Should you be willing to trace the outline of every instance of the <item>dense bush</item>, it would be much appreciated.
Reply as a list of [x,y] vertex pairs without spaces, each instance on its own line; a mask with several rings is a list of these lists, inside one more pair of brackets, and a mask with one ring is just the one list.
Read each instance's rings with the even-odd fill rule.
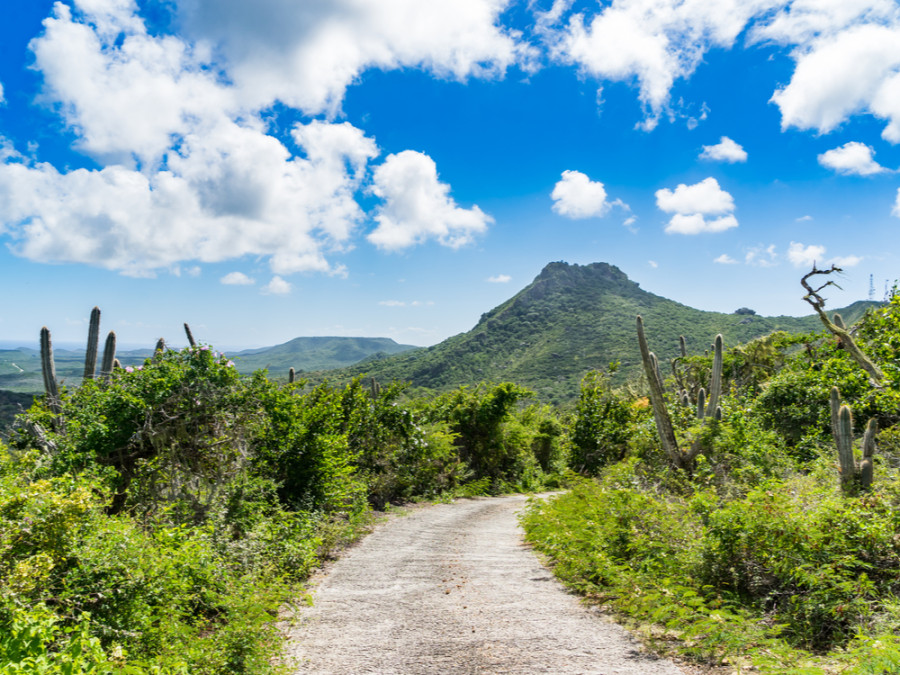
[[564,470],[566,432],[555,413],[546,407],[518,405],[530,392],[510,384],[473,388],[427,401],[405,401],[403,385],[364,387],[359,379],[342,386],[273,383],[263,371],[243,379],[226,356],[204,346],[158,353],[141,366],[118,369],[109,377],[85,381],[80,388],[61,391],[58,410],[43,398],[21,417],[7,449],[0,446],[0,668],[3,672],[92,673],[109,672],[260,673],[272,671],[271,657],[278,647],[272,619],[316,564],[364,527],[369,507],[418,498],[538,486],[551,472]]
[[[725,357],[726,392],[721,420],[698,422],[692,407],[680,406],[674,392],[708,386],[709,356],[689,357],[677,363],[668,406],[680,443],[699,444],[701,451],[693,465],[677,470],[660,450],[654,421],[639,415],[627,419],[628,396],[612,397],[597,375],[585,381],[574,427],[573,457],[601,457],[589,469],[599,475],[596,481],[578,482],[572,491],[545,504],[535,503],[523,519],[529,541],[552,558],[557,574],[574,588],[641,622],[661,623],[685,653],[773,673],[900,673],[900,605],[894,600],[900,590],[900,500],[898,405],[900,388],[900,301],[896,300],[868,315],[855,330],[858,343],[886,374],[877,386],[831,334],[789,338],[777,335],[729,350]],[[871,416],[880,423],[874,488],[857,493],[841,491],[828,402],[833,385],[853,408],[857,438]]]

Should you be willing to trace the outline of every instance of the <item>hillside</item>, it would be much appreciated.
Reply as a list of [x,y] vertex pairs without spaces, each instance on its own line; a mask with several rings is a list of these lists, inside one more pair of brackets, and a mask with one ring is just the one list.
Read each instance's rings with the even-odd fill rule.
[[[365,361],[351,368],[327,374],[331,379],[364,374],[382,380],[405,380],[417,387],[444,389],[480,381],[512,381],[533,388],[543,400],[559,403],[575,398],[583,373],[618,360],[620,380],[638,372],[639,362],[635,333],[635,315],[643,315],[651,346],[665,363],[678,354],[680,336],[685,335],[690,353],[702,352],[720,331],[729,346],[779,330],[794,332],[818,331],[822,327],[816,315],[767,317],[750,314],[726,314],[695,309],[643,290],[616,267],[602,262],[582,266],[557,261],[546,266],[533,282],[509,300],[483,315],[473,330],[450,338],[438,345],[394,357]],[[874,303],[859,302],[840,310],[847,322],[855,321]]]
[[[292,366],[297,372],[347,367],[367,358],[376,358],[418,349],[410,345],[401,345],[388,338],[322,337],[301,337],[276,346],[242,351],[230,355],[241,374],[249,374],[259,369],[268,368],[273,376],[285,377]],[[0,350],[0,390],[31,393],[44,391],[39,351],[28,348]],[[57,375],[61,382],[71,385],[80,383],[84,367],[84,350],[55,349],[54,353]],[[141,364],[152,355],[152,349],[117,351],[117,357],[124,366]]]
[[232,355],[233,360],[241,373],[248,374],[267,367],[273,376],[284,377],[292,366],[298,372],[304,371],[325,370],[346,367],[368,358],[378,358],[402,353],[419,348],[409,345],[402,345],[388,338],[322,337],[298,337],[288,342],[272,347],[242,351]]

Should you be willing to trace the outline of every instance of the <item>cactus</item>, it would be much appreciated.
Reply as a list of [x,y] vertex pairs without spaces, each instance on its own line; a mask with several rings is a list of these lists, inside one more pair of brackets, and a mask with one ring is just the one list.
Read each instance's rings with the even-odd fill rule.
[[658,368],[654,366],[655,356],[649,350],[644,333],[642,317],[638,315],[636,320],[639,345],[645,373],[650,389],[650,400],[659,437],[664,451],[673,463],[679,467],[684,467],[694,457],[687,458],[683,452],[679,449],[673,426],[665,403],[662,382],[659,376]]
[[88,337],[85,360],[85,366],[83,379],[93,379],[96,369],[99,339],[100,316],[101,312],[96,305],[92,310],[90,317]]
[[46,326],[41,328],[40,337],[40,342],[42,371],[46,395],[52,412],[58,415],[61,411],[57,381],[50,332]]
[[108,381],[110,375],[114,368],[116,345],[116,336],[114,331],[110,331],[106,339],[100,375],[103,379]]
[[863,459],[857,464],[853,452],[853,427],[852,412],[849,405],[840,405],[840,394],[837,387],[832,387],[830,400],[832,429],[838,454],[841,487],[845,494],[854,494],[858,489],[867,490],[871,489],[874,478],[874,455],[876,450],[875,439],[878,428],[876,418],[869,419],[862,443]]
[[381,391],[381,387],[374,377],[371,380],[371,395],[373,400],[377,400],[379,398]]
[[682,357],[686,357],[687,355],[686,342],[685,338],[682,334],[679,338],[680,348],[680,352]]
[[871,418],[868,422],[863,441],[863,458],[859,464],[858,473],[860,486],[863,490],[867,490],[871,489],[874,478],[874,454],[876,450],[875,441],[875,437],[878,431],[878,426],[875,418]]
[[713,347],[714,351],[714,358],[713,367],[710,384],[709,399],[706,414],[708,416],[714,415],[718,406],[718,401],[721,391],[723,364],[723,339],[721,334],[717,334]]
[[292,385],[295,381],[295,370],[292,366],[289,370],[288,377],[288,383]]
[[856,465],[853,455],[852,443],[853,439],[852,428],[852,417],[851,408],[845,404],[840,407],[837,416],[837,434],[835,438],[840,466],[840,480],[842,488],[846,492],[852,491],[856,476]]
[[[656,355],[650,351],[644,334],[642,316],[637,316],[637,329],[639,345],[646,378],[650,387],[650,400],[658,433],[663,450],[675,466],[689,470],[695,458],[703,449],[699,441],[695,441],[686,449],[680,449],[664,399],[663,384]],[[721,388],[723,365],[723,340],[721,335],[717,335],[713,348],[715,352],[713,370],[708,399],[706,390],[701,387],[698,393],[696,415],[705,425],[708,419],[722,420],[722,410],[718,403]],[[679,402],[686,407],[690,405],[690,397],[687,391],[683,389],[677,392]],[[680,340],[683,355],[687,355],[683,336]]]
[[164,338],[160,337],[158,340],[154,349],[154,353],[157,353],[165,351],[166,345]]
[[196,347],[196,343],[189,326],[187,323],[184,323],[184,328],[190,347],[192,348]]

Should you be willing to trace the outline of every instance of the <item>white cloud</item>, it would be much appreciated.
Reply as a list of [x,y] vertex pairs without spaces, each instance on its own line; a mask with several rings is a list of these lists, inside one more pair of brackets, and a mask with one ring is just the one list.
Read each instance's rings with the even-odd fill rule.
[[378,304],[382,306],[395,307],[402,307],[407,306],[405,302],[397,300],[386,300],[384,301],[379,301]]
[[900,19],[895,5],[885,23],[877,20],[846,26],[816,35],[784,33],[783,41],[804,39],[793,53],[797,63],[789,84],[773,93],[772,100],[781,108],[783,128],[813,129],[826,133],[836,128],[852,114],[869,113],[887,121],[882,137],[892,142],[900,142]]
[[[660,189],[655,194],[658,208],[673,215],[665,229],[666,233],[692,234],[721,232],[739,225],[732,212],[735,208],[732,196],[721,188],[714,178],[710,177],[694,185],[679,184],[674,191],[667,189]],[[715,219],[710,216],[720,216]]]
[[809,215],[805,215],[795,219],[796,222],[805,222],[812,221],[813,217]]
[[344,0],[301,2],[294,0],[182,0],[179,4],[182,19],[192,37],[214,44],[225,56],[237,90],[244,101],[257,107],[277,100],[310,114],[337,111],[347,88],[367,69],[422,68],[442,77],[464,80],[468,77],[499,77],[514,63],[527,61],[531,50],[520,41],[518,34],[497,25],[508,0],[456,0],[451,3],[422,2],[418,0]]
[[833,264],[841,268],[853,267],[859,264],[864,259],[860,256],[851,255],[847,256],[836,256],[829,261],[829,264]]
[[732,264],[738,264],[738,261],[732,258],[728,254],[723,254],[714,259],[714,263],[721,264],[731,265]]
[[712,161],[722,161],[730,163],[743,162],[747,161],[747,154],[743,147],[728,137],[722,136],[719,143],[715,145],[704,145],[699,158]]
[[851,267],[858,264],[862,261],[862,257],[854,255],[840,256],[826,259],[826,247],[819,245],[811,245],[805,246],[801,243],[791,241],[789,246],[787,255],[788,259],[795,267],[802,268],[810,268],[815,264],[820,268],[826,267],[833,264],[839,267]]
[[899,187],[896,196],[894,205],[892,209],[892,215],[897,216],[895,217],[900,217],[900,189]]
[[494,219],[475,206],[469,209],[460,208],[449,195],[450,187],[439,181],[435,163],[430,157],[422,153],[407,150],[390,156],[374,171],[372,192],[384,202],[376,210],[377,227],[367,237],[371,243],[384,250],[400,250],[435,238],[441,245],[457,248],[471,242],[477,234],[483,233]]
[[775,245],[773,244],[767,246],[759,246],[749,249],[745,255],[745,264],[760,267],[775,267],[778,263],[778,257]]
[[234,271],[225,275],[226,276],[221,277],[220,282],[225,285],[251,285],[255,284],[255,280],[243,273],[238,271]]
[[826,250],[824,246],[812,245],[806,246],[797,242],[791,242],[788,249],[787,256],[788,260],[796,267],[811,267],[814,263],[818,262],[820,266],[824,264],[824,259]]
[[658,268],[658,264],[657,262],[652,260],[648,260],[648,264],[650,267],[655,269]]
[[645,129],[652,129],[668,107],[671,89],[676,79],[689,77],[701,62],[706,51],[713,47],[730,47],[753,15],[773,4],[772,0],[718,0],[714,2],[671,0],[617,0],[591,16],[586,12],[573,13],[564,23],[564,15],[572,4],[566,1],[556,2],[550,12],[539,15],[538,29],[548,44],[552,57],[561,62],[575,64],[586,74],[602,79],[618,81],[638,81],[640,99],[646,110]]
[[574,219],[581,219],[593,217],[602,217],[609,211],[612,205],[607,199],[607,194],[603,183],[590,180],[588,176],[578,171],[568,170],[562,172],[562,178],[556,184],[551,194],[554,203],[552,207],[553,211],[561,215]]
[[0,105],[3,105],[5,102],[4,93],[4,89],[2,83],[0,83]]
[[883,167],[873,160],[873,148],[860,142],[849,142],[839,147],[818,155],[818,164],[842,174],[853,174],[863,176],[871,175],[888,171]]
[[263,294],[276,295],[282,295],[289,294],[292,289],[292,285],[281,277],[276,275],[271,280],[268,284],[262,287],[261,291]]
[[493,283],[507,283],[511,281],[511,276],[504,274],[497,274],[499,275],[492,276],[487,279],[488,282]]

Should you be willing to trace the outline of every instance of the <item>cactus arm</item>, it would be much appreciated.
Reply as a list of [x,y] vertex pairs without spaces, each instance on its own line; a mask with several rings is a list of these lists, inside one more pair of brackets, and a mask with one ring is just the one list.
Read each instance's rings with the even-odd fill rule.
[[59,397],[58,385],[55,368],[50,332],[47,327],[42,327],[40,334],[40,340],[42,372],[45,388],[51,410],[55,415],[61,412]]
[[723,339],[721,334],[718,334],[715,339],[713,368],[711,378],[708,404],[706,412],[706,416],[714,416],[718,405],[718,400],[721,393],[723,365]]
[[877,419],[871,418],[868,423],[865,433],[863,443],[863,457],[859,467],[859,477],[860,487],[864,490],[870,490],[873,483],[874,477],[874,456],[876,449],[875,439],[878,430]]
[[106,339],[101,369],[101,376],[104,380],[108,380],[110,375],[114,368],[116,345],[116,336],[114,331],[110,331]]
[[666,407],[663,393],[662,384],[658,376],[658,371],[653,364],[655,358],[649,350],[644,333],[642,317],[637,316],[637,329],[639,345],[645,374],[650,388],[650,399],[656,425],[661,444],[665,453],[678,466],[683,466],[683,458],[679,449],[673,426]]
[[89,328],[84,370],[83,379],[91,379],[95,376],[97,362],[99,338],[100,316],[101,313],[99,308],[95,306],[92,310],[89,323]]
[[842,489],[846,492],[852,491],[856,476],[856,466],[853,454],[852,443],[853,437],[851,408],[846,404],[841,406],[837,418],[837,434],[835,438],[840,466],[840,478]]
[[190,328],[188,324],[184,322],[184,328],[189,344],[192,348],[196,347],[196,343]]

